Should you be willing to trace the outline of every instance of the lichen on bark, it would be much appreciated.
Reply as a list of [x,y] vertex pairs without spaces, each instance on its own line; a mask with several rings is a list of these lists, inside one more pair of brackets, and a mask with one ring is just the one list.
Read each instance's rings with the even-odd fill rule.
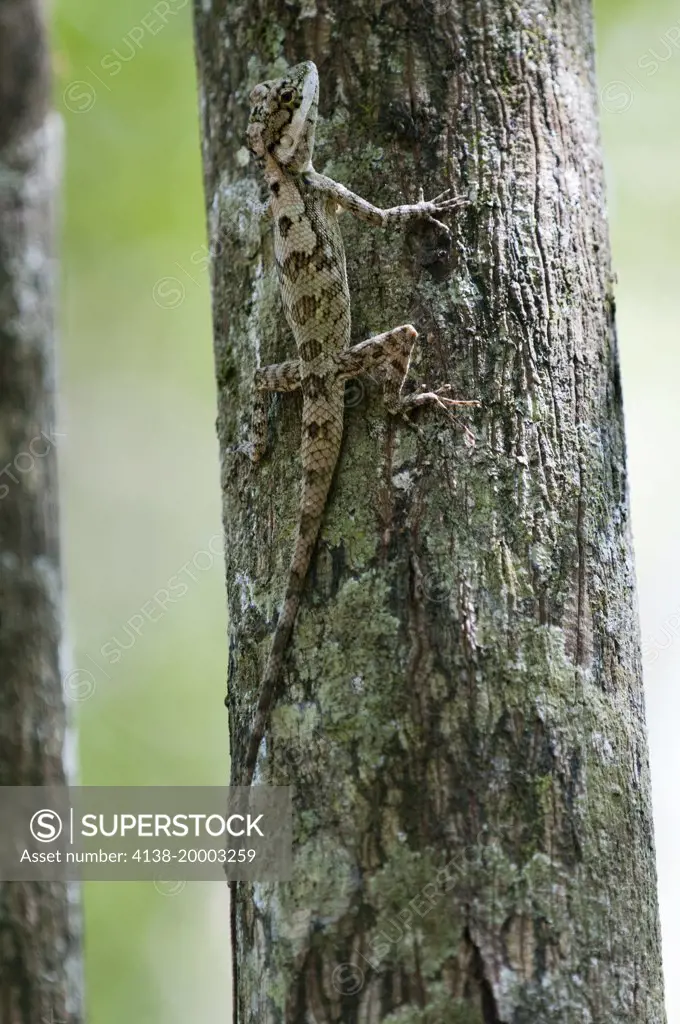
[[221,239],[213,267],[213,302],[230,612],[229,702],[233,758],[242,759],[285,578],[297,516],[299,403],[284,396],[272,404],[270,457],[255,472],[227,452],[247,424],[252,368],[293,355],[275,286],[271,239],[257,218],[258,170],[242,159],[248,89],[290,63],[314,58],[321,74],[321,118],[314,166],[383,207],[452,189],[471,200],[451,221],[453,243],[427,225],[383,234],[344,217],[355,342],[410,320],[420,332],[413,382],[452,383],[460,397],[481,401],[479,410],[458,412],[477,438],[470,448],[460,427],[435,410],[419,413],[413,429],[386,416],[378,387],[366,380],[348,396],[343,452],[286,664],[284,688],[271,719],[259,779],[295,787],[295,879],[282,886],[239,887],[233,896],[237,1021],[317,1021],[405,1024],[663,1023],[664,1017],[649,780],[611,276],[594,79],[591,12],[584,0],[444,4],[440,0],[247,5],[222,0],[195,10],[207,206],[212,237]]
[[[60,669],[62,606],[56,454],[62,435],[55,431],[55,269],[53,231],[62,152],[61,120],[50,110],[47,38],[43,7],[37,0],[1,0],[0,5],[0,786],[60,786],[65,780],[66,717]],[[0,1022],[18,1024],[65,1020],[77,1024],[82,1020],[82,977],[79,887],[76,883],[0,881]]]

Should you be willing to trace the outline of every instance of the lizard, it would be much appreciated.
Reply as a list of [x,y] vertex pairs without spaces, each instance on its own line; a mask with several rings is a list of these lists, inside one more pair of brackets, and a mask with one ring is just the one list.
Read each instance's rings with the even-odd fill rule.
[[345,381],[362,373],[373,373],[382,380],[385,404],[390,413],[401,413],[432,401],[443,407],[477,402],[457,402],[446,395],[450,387],[401,395],[417,334],[412,324],[405,324],[352,346],[350,342],[350,303],[344,247],[336,213],[346,210],[380,228],[425,217],[450,232],[435,216],[466,201],[447,197],[449,189],[427,203],[421,193],[418,203],[380,209],[313,168],[312,159],[318,113],[319,79],[316,65],[309,60],[289,68],[282,77],[257,84],[250,94],[251,111],[246,133],[247,147],[262,165],[269,193],[265,211],[273,219],[275,259],[284,312],[297,346],[297,359],[255,369],[251,440],[235,447],[257,464],[267,448],[267,393],[302,391],[301,459],[303,474],[299,518],[284,600],[275,628],[247,748],[243,784],[250,786],[282,670],[284,654],[292,633],[304,585],[319,532],[342,442]]

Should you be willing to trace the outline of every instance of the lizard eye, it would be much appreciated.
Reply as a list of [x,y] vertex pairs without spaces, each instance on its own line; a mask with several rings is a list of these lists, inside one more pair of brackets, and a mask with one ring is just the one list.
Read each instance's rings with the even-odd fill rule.
[[293,101],[295,95],[294,90],[290,89],[285,89],[280,95],[280,100],[285,104],[289,103]]

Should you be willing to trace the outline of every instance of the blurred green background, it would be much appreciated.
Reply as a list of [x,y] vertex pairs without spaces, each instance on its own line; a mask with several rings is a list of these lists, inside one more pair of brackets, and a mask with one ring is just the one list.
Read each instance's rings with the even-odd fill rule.
[[[65,685],[80,726],[81,779],[87,784],[223,784],[227,778],[225,613],[209,301],[190,3],[174,0],[163,22],[145,0],[93,5],[77,0],[58,0],[53,11],[55,98],[66,124],[61,327],[61,460],[64,554],[74,661]],[[675,737],[680,701],[676,680],[680,663],[680,541],[676,532],[678,484],[672,457],[680,435],[677,327],[680,254],[680,144],[676,121],[680,87],[680,10],[664,0],[597,0],[598,71],[622,353],[637,564],[639,576],[670,1023],[680,1022],[680,982],[671,971],[680,951],[680,875],[674,868],[678,816],[674,796],[680,753]],[[86,985],[90,1024],[224,1022],[229,1016],[229,967],[226,886],[190,884],[176,896],[161,895],[151,884],[86,885]],[[129,620],[177,575],[187,590],[137,634]]]

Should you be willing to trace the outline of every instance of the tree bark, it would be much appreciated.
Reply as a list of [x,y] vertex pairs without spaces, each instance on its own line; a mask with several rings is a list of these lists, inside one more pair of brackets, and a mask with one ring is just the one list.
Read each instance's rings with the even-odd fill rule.
[[[57,496],[55,405],[53,218],[61,151],[59,120],[50,112],[47,44],[41,4],[33,0],[0,0],[0,786],[63,785],[66,719],[59,660],[62,618]],[[0,1021],[4,1024],[77,1024],[82,1020],[79,891],[73,884],[0,882]]]
[[295,880],[275,888],[238,887],[232,900],[237,1021],[415,1024],[658,1023],[665,1021],[647,749],[612,286],[594,76],[592,17],[588,1],[394,0],[195,2],[195,17],[208,220],[213,252],[213,300],[230,619],[229,700],[233,760],[241,763],[286,576],[297,512],[300,399],[280,397],[270,418],[271,454],[256,470],[228,453],[248,419],[252,369],[294,356],[276,285],[270,228],[256,213],[264,183],[243,146],[250,88],[304,58],[318,63],[322,88],[314,167],[385,208],[451,188],[472,201],[452,219],[453,245],[428,225],[382,234],[344,216],[355,342],[410,320],[420,333],[413,377],[432,386],[451,382],[460,398],[481,400],[480,410],[460,413],[477,437],[474,448],[438,409],[418,414],[419,434],[385,415],[379,389],[367,380],[349,390],[343,454],[286,663],[285,686],[271,719],[260,779],[295,787]]

